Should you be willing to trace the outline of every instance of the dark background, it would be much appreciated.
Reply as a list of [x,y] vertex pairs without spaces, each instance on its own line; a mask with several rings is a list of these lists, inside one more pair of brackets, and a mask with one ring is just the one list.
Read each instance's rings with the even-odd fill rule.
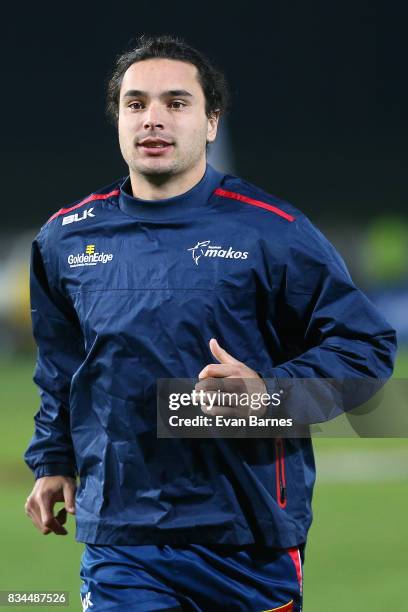
[[385,211],[403,213],[407,198],[407,112],[408,104],[406,36],[407,10],[394,2],[316,2],[284,1],[209,4],[169,2],[55,4],[53,9],[15,4],[2,23],[2,129],[1,148],[3,229],[37,228],[57,209],[85,196],[128,172],[120,156],[114,129],[104,117],[104,85],[115,58],[139,33],[169,33],[179,35],[208,55],[218,67],[225,71],[231,85],[233,104],[228,117],[236,173],[280,197],[291,201],[318,222],[354,222],[362,225],[367,218]]
[[[207,53],[228,74],[235,101],[228,121],[238,174],[291,201],[331,235],[364,287],[391,278],[402,288],[384,291],[376,301],[382,313],[398,330],[399,345],[396,378],[408,377],[408,234],[404,228],[407,185],[407,10],[393,2],[333,0],[230,3],[133,2],[95,3],[83,0],[82,4],[5,2],[1,8],[1,97],[0,352],[0,403],[1,417],[0,474],[1,520],[0,589],[70,590],[71,610],[79,610],[79,559],[82,549],[74,540],[74,522],[68,518],[68,538],[42,537],[25,517],[23,507],[34,482],[21,458],[33,433],[33,417],[39,406],[38,390],[32,383],[35,357],[29,319],[28,268],[30,242],[41,226],[54,211],[125,174],[114,131],[104,119],[104,82],[116,55],[126,48],[131,38],[141,33],[175,33]],[[318,477],[313,500],[314,523],[306,550],[305,610],[339,612],[348,607],[358,612],[406,609],[408,522],[407,439],[319,439],[314,440]],[[373,224],[377,229],[368,256],[363,257],[366,236]],[[394,215],[394,222],[383,233],[384,215]],[[385,265],[384,254],[392,256]],[[396,241],[396,227],[402,230]]]

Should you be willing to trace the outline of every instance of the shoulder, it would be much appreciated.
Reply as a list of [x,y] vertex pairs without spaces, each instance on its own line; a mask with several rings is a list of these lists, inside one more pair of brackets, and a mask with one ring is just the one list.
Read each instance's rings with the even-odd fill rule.
[[234,207],[237,214],[242,213],[244,222],[247,229],[254,228],[262,242],[275,248],[282,247],[287,256],[292,255],[296,258],[299,251],[320,258],[331,257],[337,257],[336,250],[319,228],[313,223],[305,213],[291,203],[268,192],[256,185],[236,176],[225,175],[215,194],[224,202],[223,206],[229,208]]
[[262,236],[275,236],[281,238],[285,237],[289,240],[295,240],[298,236],[311,237],[318,241],[325,238],[318,229],[302,211],[291,203],[268,192],[256,185],[239,177],[231,175],[225,175],[220,185],[215,191],[215,195],[219,197],[225,210],[232,210],[239,215],[243,215],[243,220],[248,227],[254,227],[258,228]]
[[253,215],[260,214],[262,219],[268,217],[274,221],[281,221],[285,224],[295,222],[297,218],[303,216],[301,212],[290,203],[271,194],[256,185],[236,176],[230,175],[225,175],[219,187],[215,190],[215,195],[225,200],[236,204],[236,210],[247,211]]
[[[87,208],[96,206],[107,200],[113,199],[118,197],[120,192],[120,187],[125,178],[124,176],[109,184],[96,190],[80,199],[66,205],[58,210],[48,218],[39,231],[37,238],[41,241],[46,240],[48,236],[54,234],[57,229],[61,225],[67,225],[78,219],[80,215],[88,214]],[[93,216],[92,211],[89,216]]]

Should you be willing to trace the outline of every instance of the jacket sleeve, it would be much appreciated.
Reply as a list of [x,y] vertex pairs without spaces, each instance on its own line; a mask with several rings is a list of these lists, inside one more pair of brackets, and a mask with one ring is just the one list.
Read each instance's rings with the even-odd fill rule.
[[32,246],[30,272],[30,286],[32,329],[37,346],[37,360],[33,379],[39,389],[41,401],[39,410],[34,417],[35,427],[34,434],[24,455],[24,460],[33,472],[36,479],[44,476],[63,475],[76,477],[75,457],[70,432],[69,407],[69,398],[71,378],[84,359],[83,341],[81,331],[74,310],[60,292],[52,285],[44,263],[39,241],[35,239]]
[[396,348],[396,333],[361,290],[355,286],[341,257],[327,239],[305,217],[294,223],[293,231],[289,233],[280,291],[273,317],[281,342],[283,358],[273,367],[260,373],[266,381],[269,394],[281,390],[282,407],[286,415],[292,416],[295,422],[310,424],[328,420],[363,403],[372,397],[392,374]]

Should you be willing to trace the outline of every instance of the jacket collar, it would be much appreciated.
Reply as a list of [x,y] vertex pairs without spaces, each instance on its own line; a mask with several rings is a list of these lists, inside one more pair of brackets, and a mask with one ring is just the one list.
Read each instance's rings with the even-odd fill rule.
[[153,220],[179,219],[198,215],[209,208],[208,201],[213,192],[219,185],[224,175],[216,170],[211,165],[207,164],[205,173],[200,181],[188,191],[175,197],[158,200],[144,200],[133,197],[131,189],[130,178],[128,175],[120,186],[119,203],[119,208],[126,214],[140,219]]

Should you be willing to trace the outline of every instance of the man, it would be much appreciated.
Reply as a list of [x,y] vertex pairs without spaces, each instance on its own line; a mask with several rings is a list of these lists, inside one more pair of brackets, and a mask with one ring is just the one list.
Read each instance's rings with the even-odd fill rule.
[[[141,38],[137,47],[119,58],[108,87],[108,110],[117,122],[121,152],[129,168],[129,176],[54,214],[33,242],[31,275],[33,329],[39,351],[34,379],[41,391],[42,405],[35,416],[36,430],[24,458],[37,478],[25,510],[41,533],[65,534],[66,511],[76,515],[76,539],[86,543],[81,566],[83,608],[98,610],[301,610],[304,549],[311,518],[314,461],[310,439],[156,438],[156,382],[158,378],[198,378],[202,386],[215,378],[252,380],[256,389],[273,391],[279,377],[388,378],[392,371],[396,334],[353,283],[336,251],[298,210],[237,177],[223,175],[206,164],[206,146],[215,140],[219,120],[226,103],[225,80],[196,50],[170,37]],[[64,507],[55,517],[53,510],[56,501],[64,501]],[[212,414],[238,409],[214,406]]]

